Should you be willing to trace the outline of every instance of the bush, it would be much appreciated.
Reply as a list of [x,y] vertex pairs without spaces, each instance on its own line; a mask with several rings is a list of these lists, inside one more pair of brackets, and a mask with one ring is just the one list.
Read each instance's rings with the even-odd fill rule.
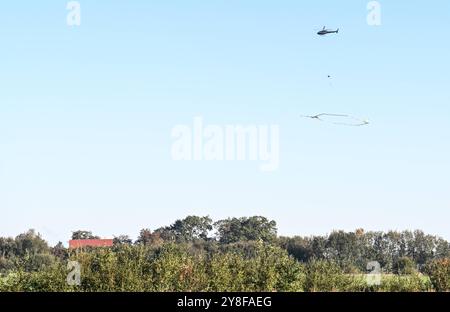
[[415,273],[416,272],[415,263],[411,258],[407,257],[400,257],[394,264],[394,272],[395,274],[404,275],[410,275]]
[[428,277],[418,273],[415,273],[410,275],[384,275],[380,286],[376,287],[376,291],[389,292],[425,292],[433,290],[430,279]]
[[113,248],[101,248],[72,254],[69,260],[79,262],[81,270],[81,286],[69,286],[67,282],[68,270],[62,261],[37,271],[28,272],[24,267],[0,279],[0,291],[25,291],[29,292],[38,291],[122,291],[136,291],[140,292],[149,291],[303,291],[305,278],[303,266],[291,257],[281,248],[258,242],[253,245],[253,251],[251,256],[231,251],[226,252],[222,251],[212,254],[202,252],[188,244],[178,244],[168,243],[158,247],[121,245]]
[[22,270],[9,273],[8,275],[2,278],[0,276],[0,292],[51,292],[72,291],[77,290],[70,286],[66,283],[67,272],[61,264],[56,264],[51,267],[47,267],[41,271],[35,272],[27,272]]
[[429,262],[426,267],[426,271],[430,278],[432,284],[435,290],[442,292],[446,291],[450,291],[450,258],[443,258],[445,259],[440,259]]
[[311,260],[306,266],[306,273],[305,290],[313,292],[319,291],[323,292],[342,291],[363,291],[368,287],[362,275],[346,274],[337,263],[331,261],[321,260]]

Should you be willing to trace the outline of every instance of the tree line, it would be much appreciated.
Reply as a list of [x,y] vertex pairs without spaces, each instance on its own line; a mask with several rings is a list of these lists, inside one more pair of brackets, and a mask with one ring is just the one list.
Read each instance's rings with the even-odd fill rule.
[[[31,230],[14,238],[0,238],[0,288],[29,290],[30,283],[43,290],[51,290],[58,285],[58,290],[67,290],[64,277],[67,270],[65,263],[70,260],[80,261],[83,265],[83,290],[135,290],[140,291],[163,290],[240,290],[317,291],[340,290],[366,291],[372,289],[364,281],[364,274],[368,273],[368,263],[376,261],[387,278],[380,290],[450,290],[450,244],[442,238],[416,231],[365,232],[362,228],[352,232],[334,231],[327,235],[283,237],[278,235],[276,222],[261,216],[223,219],[215,222],[209,217],[189,216],[170,225],[153,230],[143,228],[135,242],[128,235],[120,235],[114,238],[114,246],[110,248],[97,248],[80,252],[66,249],[61,242],[51,247],[37,232]],[[71,239],[86,239],[99,238],[89,231],[74,231]]]

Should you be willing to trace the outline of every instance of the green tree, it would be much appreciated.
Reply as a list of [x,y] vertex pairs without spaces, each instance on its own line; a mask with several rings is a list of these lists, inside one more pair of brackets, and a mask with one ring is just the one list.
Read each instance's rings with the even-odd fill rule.
[[247,218],[245,217],[239,218],[231,218],[218,221],[214,225],[217,231],[217,237],[221,243],[232,243],[242,241],[252,241],[261,240],[265,242],[271,242],[275,241],[277,232],[276,223],[275,221],[270,221],[266,218],[261,216],[255,216]]
[[131,238],[127,235],[121,235],[117,237],[114,237],[113,242],[114,246],[121,245],[131,245],[133,242]]
[[[157,234],[163,241],[182,242],[191,242],[197,240],[208,240],[208,233],[213,230],[212,221],[208,216],[204,217],[194,216],[189,216],[181,220],[177,220],[169,226],[159,228],[155,230],[153,234]],[[150,234],[144,233],[148,236]]]
[[6,238],[0,237],[0,258],[5,258],[14,256],[17,249],[15,240],[12,238]]
[[73,232],[72,236],[72,240],[79,240],[94,239],[98,239],[101,237],[95,236],[93,235],[91,231],[78,230],[78,231]]
[[193,216],[189,216],[184,219],[175,221],[175,223],[170,226],[169,229],[174,235],[176,240],[181,241],[191,241],[197,239],[201,239],[205,240],[208,239],[208,234],[213,228],[212,223],[212,219],[207,216],[203,217]]
[[410,275],[415,273],[416,272],[415,263],[411,258],[407,257],[400,257],[394,264],[394,268],[393,272],[396,274],[403,275]]
[[444,292],[445,291],[450,291],[450,258],[445,258],[441,259],[436,259],[429,262],[426,266],[426,271],[430,278],[434,288],[438,291]]
[[51,249],[51,253],[57,258],[63,261],[67,260],[69,255],[68,253],[68,249],[63,246],[62,242],[57,242],[59,243],[52,248]]
[[280,237],[278,240],[279,245],[283,248],[288,251],[288,253],[294,257],[298,260],[302,262],[307,262],[314,257],[314,251],[311,245],[311,239],[298,236],[294,237]]
[[149,229],[142,229],[140,232],[139,236],[135,243],[135,244],[142,245],[160,245],[162,244],[164,240],[161,236],[160,232],[153,232]]
[[15,239],[15,249],[16,247],[15,254],[18,256],[23,256],[27,254],[36,254],[49,253],[50,249],[46,241],[41,238],[40,234],[36,233],[35,230],[30,230],[25,233],[18,235]]

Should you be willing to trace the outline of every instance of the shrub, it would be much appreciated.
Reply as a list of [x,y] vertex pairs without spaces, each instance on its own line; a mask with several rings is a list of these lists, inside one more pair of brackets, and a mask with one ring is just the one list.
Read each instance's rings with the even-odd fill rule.
[[354,288],[360,288],[355,286],[355,284],[359,284],[359,279],[352,275],[345,274],[338,264],[334,262],[325,260],[313,260],[306,264],[306,271],[305,290],[313,292],[319,291],[323,292],[340,291],[345,291]]
[[415,273],[416,272],[415,263],[411,258],[407,257],[400,257],[394,264],[394,272],[395,274],[404,275],[410,275]]
[[427,264],[426,269],[427,274],[430,276],[431,283],[436,291],[450,291],[450,258],[444,258],[442,259],[434,260]]
[[430,280],[428,277],[418,273],[414,273],[409,275],[384,275],[380,286],[376,287],[376,291],[391,292],[424,292],[432,290],[432,285]]

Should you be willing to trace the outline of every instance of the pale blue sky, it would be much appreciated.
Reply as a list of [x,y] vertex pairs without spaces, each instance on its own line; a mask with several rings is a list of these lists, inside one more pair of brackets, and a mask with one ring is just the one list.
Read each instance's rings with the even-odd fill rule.
[[[66,25],[66,0],[13,1],[0,4],[0,235],[15,235],[30,228],[38,229],[50,242],[67,241],[72,230],[89,229],[104,237],[125,233],[135,237],[142,227],[154,229],[190,214],[209,215],[215,219],[233,216],[263,215],[278,221],[279,234],[324,234],[334,229],[352,230],[361,227],[371,230],[418,229],[450,239],[450,182],[450,39],[450,2],[446,0],[427,2],[382,0],[382,26],[372,28],[366,24],[366,1],[258,1],[254,0],[228,1],[161,1],[81,1],[81,27],[71,28]],[[272,173],[262,173],[254,162],[173,162],[170,153],[172,127],[178,124],[191,124],[195,116],[202,116],[206,124],[279,124],[281,133],[280,169]],[[299,115],[321,112],[346,113],[371,119],[369,127],[342,127],[301,119]],[[314,34],[325,25],[330,28],[340,28],[340,34],[322,38]]]

